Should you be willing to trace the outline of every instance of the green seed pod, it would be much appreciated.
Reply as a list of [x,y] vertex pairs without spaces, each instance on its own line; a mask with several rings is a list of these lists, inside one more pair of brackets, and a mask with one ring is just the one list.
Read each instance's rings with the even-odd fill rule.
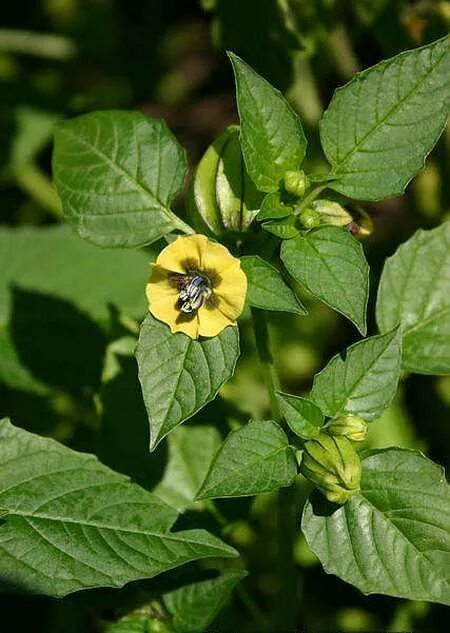
[[256,188],[248,175],[244,164],[239,141],[239,127],[233,126],[220,135],[206,151],[199,163],[194,177],[192,181],[189,196],[189,208],[194,224],[199,231],[217,235],[222,235],[229,231],[239,232],[248,230],[259,210],[263,196]]
[[317,438],[310,440],[305,443],[300,469],[303,475],[315,484],[319,489],[330,501],[341,504],[345,503],[351,496],[359,491],[361,472],[360,459],[347,438],[342,436],[332,437],[326,433],[321,432]]
[[330,421],[326,428],[328,433],[333,436],[341,436],[346,437],[350,440],[356,442],[360,442],[365,440],[367,433],[368,426],[364,419],[359,416],[353,415],[349,415]]
[[284,188],[286,192],[299,197],[303,197],[310,184],[309,178],[305,174],[302,170],[298,171],[287,171],[284,175],[283,182]]
[[319,199],[312,202],[311,206],[319,215],[321,224],[328,224],[336,226],[345,226],[353,221],[352,215],[343,207],[339,203],[329,200],[323,199]]
[[321,218],[318,212],[311,208],[304,208],[300,213],[298,217],[300,223],[305,229],[309,229],[313,228],[317,226],[321,223]]

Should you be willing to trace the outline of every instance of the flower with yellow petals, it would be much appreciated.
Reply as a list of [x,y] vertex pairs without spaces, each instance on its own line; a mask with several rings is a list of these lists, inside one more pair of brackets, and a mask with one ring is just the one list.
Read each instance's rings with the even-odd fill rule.
[[247,284],[246,274],[241,270],[239,259],[233,257],[223,245],[209,240],[203,235],[196,235],[179,237],[161,251],[154,265],[146,291],[150,311],[153,316],[169,325],[173,333],[181,332],[195,339],[200,336],[211,337],[218,335],[225,327],[235,324],[244,307]]

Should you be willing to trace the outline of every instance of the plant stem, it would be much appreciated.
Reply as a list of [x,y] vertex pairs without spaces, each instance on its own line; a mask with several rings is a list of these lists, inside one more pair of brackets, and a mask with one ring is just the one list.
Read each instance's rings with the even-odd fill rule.
[[297,215],[304,209],[308,207],[311,202],[313,202],[328,185],[324,184],[317,187],[310,192],[303,200],[300,204],[295,207],[295,214]]
[[[277,530],[278,554],[279,591],[277,604],[278,608],[277,619],[277,631],[295,631],[297,620],[297,605],[296,574],[293,556],[296,523],[295,486],[279,489],[278,498],[278,523]],[[264,311],[252,308],[253,323],[257,349],[264,373],[273,419],[280,421],[281,417],[276,396],[277,378],[274,371],[266,319]]]
[[44,172],[38,167],[32,163],[23,166],[19,169],[15,170],[15,176],[18,186],[28,193],[28,195],[36,201],[49,213],[58,220],[62,218],[61,204],[58,196],[50,180]]

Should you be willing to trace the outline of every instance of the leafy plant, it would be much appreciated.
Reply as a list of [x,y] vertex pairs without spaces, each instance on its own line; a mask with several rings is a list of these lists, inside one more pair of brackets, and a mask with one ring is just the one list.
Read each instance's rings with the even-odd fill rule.
[[[64,216],[80,237],[108,251],[80,243],[63,228],[50,230],[42,247],[58,249],[58,257],[76,259],[87,281],[92,265],[108,272],[100,282],[101,300],[62,277],[57,280],[63,297],[78,294],[82,310],[103,324],[85,332],[98,342],[99,371],[86,371],[85,391],[98,393],[100,382],[113,393],[122,351],[135,347],[137,324],[114,321],[104,306],[113,294],[137,317],[146,279],[132,280],[127,267],[152,259],[148,251],[123,253],[109,248],[150,246],[157,255],[146,290],[150,310],[139,328],[136,356],[150,438],[146,463],[156,466],[156,446],[168,442],[170,459],[162,481],[146,490],[90,456],[19,428],[4,419],[0,424],[0,566],[2,581],[10,590],[61,596],[84,589],[121,586],[134,580],[151,578],[195,560],[214,559],[214,571],[205,578],[185,581],[175,589],[157,588],[155,601],[110,626],[107,631],[205,631],[235,588],[259,625],[265,626],[241,582],[247,574],[235,548],[227,543],[232,526],[216,500],[279,491],[280,595],[289,608],[279,611],[277,631],[296,627],[296,589],[293,577],[293,541],[300,524],[295,496],[305,477],[315,489],[304,505],[300,528],[325,569],[363,591],[449,605],[450,493],[442,469],[420,453],[399,448],[368,451],[356,444],[393,402],[402,372],[450,374],[450,224],[416,233],[385,262],[376,300],[377,331],[368,332],[369,267],[361,241],[368,228],[354,212],[353,201],[374,201],[401,194],[421,168],[443,130],[449,109],[450,38],[404,53],[361,72],[336,92],[320,124],[320,139],[330,170],[308,174],[302,169],[307,143],[301,120],[284,96],[235,54],[229,54],[234,69],[240,126],[227,129],[207,150],[192,180],[186,214],[181,217],[172,207],[188,176],[186,154],[164,122],[134,112],[98,111],[56,124],[53,173]],[[310,296],[347,318],[363,337],[334,358],[315,377],[311,392],[300,397],[280,389],[266,320],[268,311],[306,320]],[[263,419],[235,421],[226,429],[215,427],[216,395],[232,377],[240,354],[237,320],[251,319],[270,406]],[[26,373],[10,339],[27,332],[26,322],[11,333],[0,329],[0,344],[5,350],[0,369],[14,387],[26,385],[39,394],[51,377],[57,387],[72,383],[63,363],[42,369],[40,381]],[[14,262],[14,251],[6,253],[2,276],[10,275],[19,286],[16,302],[25,290],[50,291],[46,274]],[[187,511],[201,508],[215,519],[221,538],[211,533],[210,522],[191,530]],[[188,420],[208,404],[208,425],[191,425]],[[118,441],[126,446],[128,418],[125,408]],[[12,306],[0,292],[0,309],[4,322]],[[32,230],[13,238],[33,243]]]

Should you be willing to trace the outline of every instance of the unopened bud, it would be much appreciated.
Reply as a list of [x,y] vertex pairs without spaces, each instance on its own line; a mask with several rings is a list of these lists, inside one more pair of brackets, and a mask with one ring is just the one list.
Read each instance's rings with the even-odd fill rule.
[[351,214],[337,202],[325,199],[320,199],[312,202],[312,207],[319,215],[321,224],[327,224],[337,226],[347,226],[353,219]]
[[310,184],[309,178],[306,175],[302,170],[298,171],[287,171],[284,175],[283,182],[286,192],[299,197],[303,197]]
[[341,504],[345,503],[350,497],[359,491],[361,472],[361,466],[359,457],[346,437],[332,437],[326,433],[320,433],[318,437],[305,443],[300,469],[303,475],[316,485],[329,501]]
[[333,436],[343,436],[354,442],[360,442],[365,440],[367,433],[367,424],[362,417],[354,415],[349,415],[331,421],[327,426],[326,429],[329,434]]
[[321,223],[320,215],[312,208],[304,208],[300,213],[298,217],[300,222],[301,226],[307,229],[313,228],[317,226]]
[[373,223],[372,219],[365,211],[360,209],[357,214],[357,217],[350,222],[350,223],[346,225],[347,230],[358,239],[362,239],[370,235],[373,231]]

